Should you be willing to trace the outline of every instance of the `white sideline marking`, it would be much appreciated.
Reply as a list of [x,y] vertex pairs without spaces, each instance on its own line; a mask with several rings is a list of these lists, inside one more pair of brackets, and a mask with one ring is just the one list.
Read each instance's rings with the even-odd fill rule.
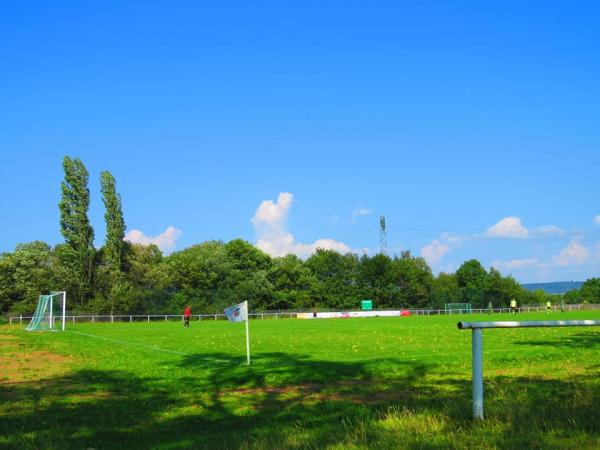
[[172,354],[184,356],[188,355],[185,353],[153,346],[138,343],[124,340],[97,335],[82,332],[78,331],[69,330],[69,332],[89,337],[96,338],[103,340],[110,341],[122,344],[136,346],[151,350]]

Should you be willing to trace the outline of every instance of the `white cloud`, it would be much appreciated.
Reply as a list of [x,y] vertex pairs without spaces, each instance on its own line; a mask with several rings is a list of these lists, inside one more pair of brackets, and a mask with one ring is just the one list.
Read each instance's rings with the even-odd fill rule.
[[522,225],[520,218],[512,216],[504,218],[494,225],[486,230],[485,235],[489,237],[500,238],[526,238],[530,235],[528,229]]
[[263,200],[256,211],[254,216],[251,221],[257,227],[275,228],[278,229],[283,228],[286,219],[293,200],[293,195],[290,193],[284,192],[279,194],[278,199],[276,203],[271,200]]
[[600,215],[596,215],[594,218],[594,220],[595,224],[600,226]]
[[420,254],[431,265],[438,263],[447,253],[451,251],[452,247],[456,247],[469,238],[468,236],[463,236],[455,235],[447,232],[443,232],[438,239],[434,239],[431,243],[423,247]]
[[[600,253],[593,254],[583,245],[579,241],[579,239],[572,239],[560,252],[545,260],[541,260],[535,257],[522,259],[516,259],[508,261],[494,261],[491,266],[511,271],[527,271],[534,270],[541,274],[543,273],[550,274],[556,269],[564,270],[570,267],[579,267],[591,262],[592,263],[600,257]],[[598,247],[597,251],[600,251],[600,247]]]
[[557,226],[553,225],[548,225],[539,227],[533,229],[532,234],[536,236],[561,236],[566,234],[566,231]]
[[440,238],[440,239],[450,244],[452,244],[457,245],[461,243],[465,240],[469,238],[468,236],[463,236],[455,235],[447,232],[443,232]]
[[352,214],[354,216],[366,216],[372,214],[373,210],[368,208],[359,208],[355,210],[354,210]]
[[557,265],[562,267],[576,265],[582,265],[586,263],[590,256],[590,251],[576,239],[573,239],[566,247],[560,251],[560,253],[552,258],[552,262]]
[[525,259],[516,259],[508,261],[494,261],[492,264],[493,267],[500,269],[516,270],[528,268],[537,267],[540,265],[540,260],[537,258],[527,258]]
[[421,249],[421,256],[426,259],[429,264],[434,264],[440,261],[446,253],[450,250],[449,246],[437,240],[434,240],[429,244]]
[[277,201],[267,200],[262,201],[256,211],[254,216],[251,220],[254,226],[256,235],[256,246],[267,253],[273,256],[284,256],[288,254],[294,254],[301,257],[308,257],[318,249],[336,250],[341,253],[351,252],[350,247],[345,244],[332,239],[324,238],[318,239],[311,243],[302,243],[296,242],[294,237],[287,229],[287,218],[293,199],[293,194],[285,192],[279,194]]
[[134,243],[145,245],[155,244],[165,253],[169,253],[173,251],[175,247],[176,241],[182,234],[182,231],[177,229],[170,225],[164,232],[154,237],[146,236],[142,231],[135,229],[128,231],[125,236],[124,240]]

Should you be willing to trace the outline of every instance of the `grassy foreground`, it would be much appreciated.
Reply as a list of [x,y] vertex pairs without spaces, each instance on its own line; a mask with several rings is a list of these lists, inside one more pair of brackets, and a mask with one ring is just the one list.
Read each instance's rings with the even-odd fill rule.
[[[344,449],[437,448],[600,448],[600,328],[484,330],[485,421],[475,424],[471,418],[471,334],[456,328],[457,320],[512,320],[508,315],[309,320],[260,320],[250,322],[253,365],[245,365],[244,325],[210,321],[194,322],[189,330],[176,323],[72,324],[65,333],[27,333],[17,326],[0,326],[0,448],[104,449],[127,448],[236,448],[259,449],[316,448]],[[518,320],[559,319],[600,319],[600,311],[559,314],[520,314]]]

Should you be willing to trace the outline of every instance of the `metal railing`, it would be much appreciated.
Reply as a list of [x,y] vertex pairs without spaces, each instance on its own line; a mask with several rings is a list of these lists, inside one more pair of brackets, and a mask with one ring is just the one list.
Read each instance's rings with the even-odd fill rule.
[[[183,320],[183,315],[179,314],[126,314],[114,315],[92,314],[81,314],[75,315],[66,315],[66,321],[70,323],[93,322],[142,322]],[[444,315],[453,315],[486,314],[491,312],[486,308],[480,308],[448,311],[443,309],[423,309],[405,308],[413,315],[421,316]],[[295,318],[299,312],[312,312],[312,310],[294,310],[292,311],[260,312],[254,313],[249,313],[250,318],[263,320],[268,319]],[[194,314],[192,317],[198,320],[226,320],[225,314]],[[543,306],[526,306],[517,308],[517,312],[544,312],[548,309]],[[9,324],[17,323],[22,324],[31,320],[31,316],[8,316]],[[565,305],[565,311],[578,311],[582,309],[582,306],[589,307],[599,306],[597,305],[570,305]],[[501,313],[510,313],[510,308],[495,308],[491,311],[496,314]],[[552,312],[557,312],[561,311],[561,307],[557,305],[552,307]]]
[[519,328],[542,327],[562,327],[585,326],[600,326],[600,320],[566,320],[562,321],[524,321],[520,322],[516,321],[506,322],[459,322],[457,325],[460,330],[468,329],[472,329],[472,384],[473,406],[473,415],[474,419],[484,419],[484,413],[483,369],[483,342],[482,329],[489,328]]
[[[141,322],[156,322],[161,321],[165,322],[177,320],[178,321],[183,321],[183,315],[157,314],[137,314],[115,315],[87,314],[79,315],[66,315],[66,321],[71,324],[86,322],[96,323]],[[276,313],[249,313],[248,316],[252,319],[256,319],[260,320],[271,319],[294,318],[297,312],[278,312]],[[195,314],[191,317],[199,321],[204,320],[226,320],[225,314]],[[32,316],[9,316],[9,324],[17,323],[21,324],[26,323],[31,320]]]
[[[492,311],[488,308],[475,308],[450,310],[438,309],[408,309],[412,314],[419,315],[464,315],[471,314],[506,313],[513,312],[507,307],[505,308],[492,308]],[[516,313],[541,312],[545,312],[549,310],[546,306],[525,306],[516,308]],[[564,304],[564,312],[573,311],[578,311],[582,309],[582,306],[595,306],[597,305],[566,304]],[[561,312],[562,310],[561,305],[553,305],[550,309],[551,312]]]

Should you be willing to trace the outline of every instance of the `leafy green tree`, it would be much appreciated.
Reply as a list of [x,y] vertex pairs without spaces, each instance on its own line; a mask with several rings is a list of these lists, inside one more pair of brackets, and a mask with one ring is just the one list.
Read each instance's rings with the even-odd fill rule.
[[581,302],[581,292],[579,289],[575,289],[566,292],[563,297],[564,297],[564,301],[568,304],[577,304]]
[[479,261],[475,259],[464,262],[456,272],[456,277],[458,285],[461,289],[462,293],[462,302],[469,303],[475,308],[484,308],[486,305],[485,293],[488,286],[488,274]]
[[114,314],[115,299],[122,296],[120,284],[124,281],[123,277],[122,266],[125,230],[125,222],[123,216],[120,196],[116,191],[115,178],[107,171],[102,171],[100,180],[102,196],[105,207],[106,234],[105,243],[103,250],[103,258],[107,266],[108,277],[111,283],[111,289],[109,293],[111,304],[111,314]]
[[72,159],[65,155],[63,161],[63,167],[65,175],[64,180],[61,184],[62,197],[59,203],[61,232],[70,250],[66,255],[66,262],[72,266],[77,276],[77,292],[71,293],[71,298],[76,297],[81,307],[92,294],[93,265],[95,249],[93,245],[94,233],[87,215],[90,202],[90,195],[88,187],[88,181],[89,175],[80,158]]
[[580,299],[582,303],[600,303],[600,278],[591,278],[584,282],[580,289]]
[[356,308],[362,296],[361,295],[357,279],[359,267],[359,260],[357,256],[353,254],[349,254],[343,255],[333,250],[318,249],[315,253],[308,258],[305,264],[315,278],[315,286],[313,294],[314,306],[320,306],[337,307],[347,309]]
[[232,282],[227,279],[232,270],[223,242],[216,241],[208,241],[201,244],[195,245],[174,253],[165,258],[164,264],[167,280],[167,289],[171,294],[170,304],[169,308],[171,312],[181,312],[180,308],[186,304],[190,304],[194,310],[201,310],[209,312],[219,312],[237,298],[236,292],[231,287]]
[[270,256],[248,242],[241,239],[235,239],[224,245],[225,252],[232,268],[242,273],[248,273],[252,271],[263,270],[268,270],[271,264],[271,260]]
[[124,280],[114,288],[115,300],[114,304],[115,310],[121,312],[158,313],[167,312],[168,283],[167,278],[167,271],[164,265],[164,259],[160,250],[156,245],[144,245],[125,242],[123,253],[123,274]]
[[56,289],[56,281],[54,275],[54,268],[55,262],[49,244],[38,241],[24,244],[18,244],[13,253],[3,253],[0,257],[0,312],[10,311],[29,314],[34,311],[39,295]]
[[455,275],[442,272],[433,280],[431,294],[431,304],[434,309],[444,309],[444,305],[448,303],[460,303],[462,300],[462,292],[459,286]]
[[398,297],[392,306],[397,307],[409,307],[424,308],[430,306],[430,298],[433,282],[433,275],[430,268],[424,258],[412,256],[409,251],[404,251],[399,258],[394,258],[392,265],[393,282],[398,289]]
[[268,275],[273,291],[273,302],[268,309],[304,309],[314,307],[311,296],[315,287],[316,281],[313,275],[304,264],[301,259],[291,254],[284,257],[274,258]]
[[392,263],[392,259],[387,255],[379,253],[371,257],[364,255],[361,257],[357,272],[358,288],[362,298],[373,300],[376,308],[392,307],[399,297],[399,287],[393,283]]
[[551,296],[541,289],[537,289],[528,293],[527,303],[540,306],[545,306],[546,303]]
[[234,293],[230,300],[230,303],[236,303],[248,299],[250,310],[264,310],[271,309],[274,297],[273,296],[272,287],[268,276],[268,272],[272,264],[271,257],[253,245],[241,239],[235,239],[224,245],[224,250],[227,258],[229,270],[226,286]]

